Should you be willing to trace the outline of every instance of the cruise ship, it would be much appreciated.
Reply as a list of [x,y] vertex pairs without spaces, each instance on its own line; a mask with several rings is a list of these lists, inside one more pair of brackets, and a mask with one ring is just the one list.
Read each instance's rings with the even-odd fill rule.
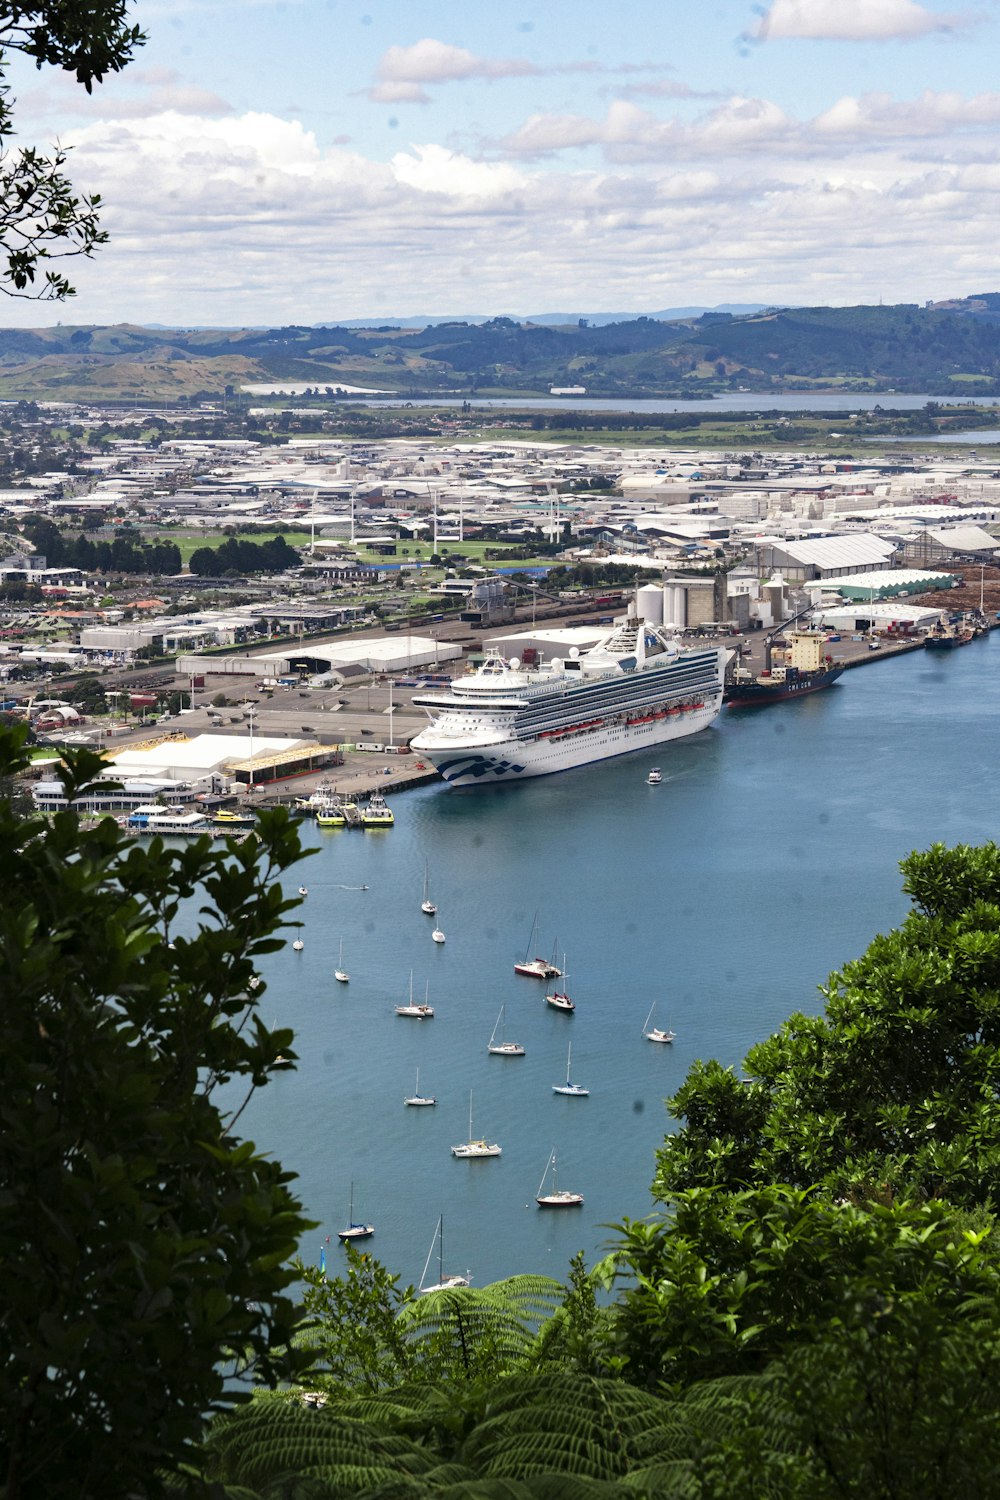
[[662,744],[697,732],[711,725],[721,710],[727,649],[716,646],[683,647],[666,629],[630,615],[616,622],[592,648],[582,653],[572,647],[566,660],[557,657],[531,670],[491,649],[479,671],[455,682],[450,693],[415,695],[413,702],[427,711],[432,723],[410,742],[452,786],[480,785],[544,775]]

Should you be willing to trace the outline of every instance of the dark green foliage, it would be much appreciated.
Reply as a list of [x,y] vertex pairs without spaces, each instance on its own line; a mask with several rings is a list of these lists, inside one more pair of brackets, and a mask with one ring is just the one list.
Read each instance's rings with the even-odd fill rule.
[[30,517],[23,523],[22,530],[26,537],[45,558],[48,566],[76,567],[88,571],[159,575],[180,573],[182,566],[181,552],[175,543],[165,541],[143,542],[129,527],[111,541],[95,541],[81,533],[73,539],[45,517]]
[[618,1258],[621,1290],[615,1327],[625,1377],[643,1386],[676,1392],[695,1381],[730,1374],[757,1374],[796,1345],[813,1342],[829,1329],[884,1316],[888,1309],[931,1302],[942,1320],[1000,1296],[1000,1268],[983,1232],[969,1231],[944,1204],[861,1208],[830,1202],[817,1195],[778,1185],[738,1194],[700,1188],[676,1195],[670,1217],[624,1224]]
[[347,1245],[347,1275],[329,1278],[314,1268],[298,1267],[307,1285],[303,1300],[307,1318],[296,1344],[310,1359],[310,1377],[325,1390],[377,1392],[411,1379],[479,1381],[497,1379],[528,1362],[541,1325],[552,1316],[563,1290],[552,1279],[522,1275],[482,1288],[464,1288],[418,1296],[412,1287],[404,1287],[374,1258]]
[[3,53],[17,51],[32,59],[40,69],[44,64],[72,72],[88,93],[109,72],[121,71],[144,39],[139,27],[128,25],[128,0],[89,0],[84,4],[58,0],[43,4],[0,3],[0,257],[6,257],[6,266],[0,273],[0,292],[58,301],[74,293],[65,275],[51,267],[51,261],[80,255],[89,256],[108,236],[99,227],[99,195],[77,197],[63,171],[68,155],[58,146],[48,158],[32,147],[8,144],[16,134],[12,96],[3,86]]
[[669,1106],[683,1128],[665,1140],[653,1189],[661,1199],[693,1186],[747,1187],[757,1183],[819,1184],[835,1196],[860,1200],[939,1196],[968,1207],[1000,1200],[1000,849],[988,843],[978,848],[932,849],[902,862],[906,889],[918,905],[899,930],[875,938],[866,953],[833,976],[824,990],[828,1010],[823,1018],[794,1014],[774,1036],[749,1051],[745,1084],[715,1063],[696,1065]]
[[[0,1258],[4,1280],[0,1327],[0,1481],[5,1499],[153,1495],[200,1434],[205,1412],[231,1405],[236,1390],[227,1375],[272,1382],[296,1367],[280,1353],[293,1330],[290,1258],[306,1225],[289,1174],[238,1136],[237,1121],[250,1089],[265,1085],[292,1043],[290,1031],[268,1032],[255,1012],[264,986],[251,984],[260,956],[282,945],[275,933],[297,902],[284,899],[278,878],[299,856],[297,832],[283,813],[261,815],[258,842],[214,844],[207,838],[178,849],[128,841],[111,818],[84,832],[73,811],[21,822],[0,802],[0,990]],[[65,779],[72,794],[92,778],[101,763],[90,753],[72,752]],[[16,732],[0,731],[0,778],[25,766]],[[177,927],[178,911],[200,900],[197,928],[187,937]]]
[[230,572],[241,574],[280,572],[301,566],[301,557],[280,535],[262,544],[232,537],[215,549],[207,547],[196,549],[188,562],[191,574],[218,577]]

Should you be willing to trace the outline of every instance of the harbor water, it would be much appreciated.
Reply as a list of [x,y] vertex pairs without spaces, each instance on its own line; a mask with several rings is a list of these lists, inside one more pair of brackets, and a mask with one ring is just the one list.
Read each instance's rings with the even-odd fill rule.
[[[303,825],[304,842],[315,849],[288,881],[309,887],[300,911],[302,952],[288,946],[262,963],[264,1020],[294,1027],[299,1064],[256,1095],[240,1124],[262,1149],[298,1173],[297,1189],[317,1227],[302,1243],[303,1259],[336,1270],[353,1182],[354,1217],[376,1225],[366,1247],[406,1282],[418,1282],[439,1215],[445,1217],[444,1271],[470,1273],[476,1286],[523,1270],[563,1278],[575,1250],[593,1260],[607,1244],[611,1223],[648,1214],[656,1150],[670,1124],[664,1105],[695,1059],[713,1057],[738,1069],[746,1050],[795,1010],[821,1010],[818,985],[907,913],[897,862],[915,847],[1000,838],[994,755],[1000,723],[1000,631],[950,654],[915,652],[852,670],[827,691],[758,709],[725,709],[715,727],[688,741],[513,786],[455,792],[435,783],[394,799],[395,828],[366,833]],[[543,1001],[550,983],[514,975],[535,926],[529,956],[556,957],[577,1011],[561,1015]],[[542,1212],[533,1200],[553,1148],[560,1187],[584,1194],[584,1207]],[[469,1137],[470,1093],[473,1135],[501,1144],[501,1158],[459,1161],[449,1150]],[[490,1056],[486,1049],[502,1005],[505,1039],[524,1043],[524,1058]],[[400,1018],[393,1008],[410,997],[429,1000],[433,1020]],[[653,1024],[677,1032],[673,1045],[652,1045],[641,1032],[655,1002]],[[559,1096],[572,1040],[572,1080],[590,1088],[589,1098]],[[437,1098],[435,1108],[405,1107],[419,1073],[419,1093]],[[425,868],[438,917],[421,913]],[[349,985],[335,983],[341,940]],[[662,784],[645,782],[653,764],[662,767]],[[436,921],[447,941],[430,939]]]

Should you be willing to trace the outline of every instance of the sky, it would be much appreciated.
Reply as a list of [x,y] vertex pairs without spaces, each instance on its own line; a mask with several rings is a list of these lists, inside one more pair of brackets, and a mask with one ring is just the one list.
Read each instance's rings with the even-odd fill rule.
[[957,6],[938,0],[417,0],[136,0],[129,14],[148,36],[131,65],[87,94],[70,74],[8,58],[19,145],[71,147],[68,170],[78,191],[101,193],[110,242],[91,260],[67,263],[79,294],[63,306],[3,299],[0,327],[126,322],[235,327],[419,316],[651,313],[665,308],[749,303],[815,305],[932,301],[1000,289],[1000,0]]

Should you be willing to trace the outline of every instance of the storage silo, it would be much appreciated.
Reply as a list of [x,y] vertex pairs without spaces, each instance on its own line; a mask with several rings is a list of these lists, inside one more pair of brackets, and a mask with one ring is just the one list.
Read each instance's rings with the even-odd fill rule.
[[647,584],[638,588],[636,592],[636,602],[637,614],[640,619],[655,625],[661,625],[663,621],[664,598],[662,585],[656,584]]
[[665,624],[673,626],[678,629],[686,628],[687,621],[687,591],[682,585],[674,583],[668,583],[663,586],[663,619]]
[[780,574],[776,574],[762,586],[762,596],[768,607],[772,622],[776,625],[786,618],[785,602],[786,586]]

